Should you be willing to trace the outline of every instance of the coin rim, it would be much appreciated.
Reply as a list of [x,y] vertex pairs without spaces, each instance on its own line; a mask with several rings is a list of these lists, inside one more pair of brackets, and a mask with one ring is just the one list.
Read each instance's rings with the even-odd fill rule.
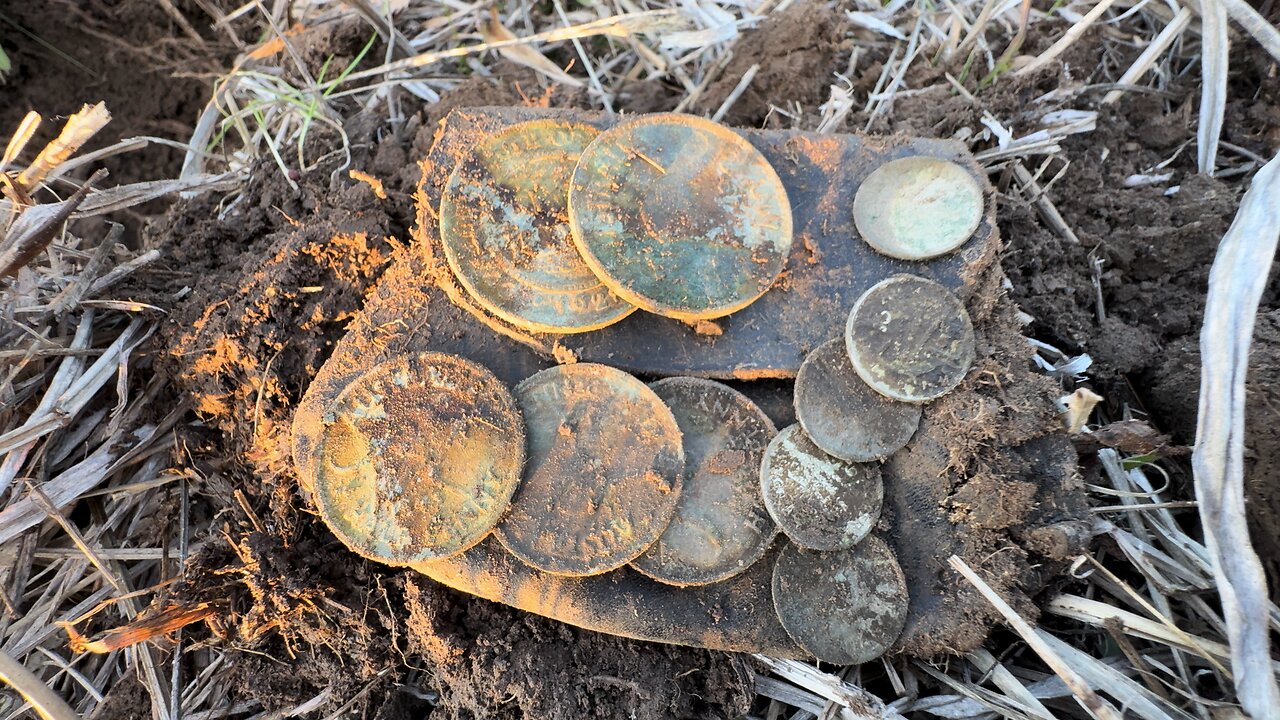
[[[856,191],[852,205],[853,220],[859,235],[874,251],[889,257],[911,261],[924,261],[954,252],[971,238],[980,226],[986,210],[987,200],[980,184],[964,166],[952,160],[928,155],[909,155],[889,161],[869,174]],[[920,160],[951,166],[959,170],[964,178],[956,181],[973,192],[978,201],[973,205],[972,218],[965,223],[968,229],[959,239],[936,251],[925,254],[897,251],[883,245],[875,234],[868,231],[876,226],[873,222],[863,217],[872,198],[863,192],[869,183],[880,181],[886,191],[892,191],[893,183],[883,179],[898,167],[908,164],[915,164]]]

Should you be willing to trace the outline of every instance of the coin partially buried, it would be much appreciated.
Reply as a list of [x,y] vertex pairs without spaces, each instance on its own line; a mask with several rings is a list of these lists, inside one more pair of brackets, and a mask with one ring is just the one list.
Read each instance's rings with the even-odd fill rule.
[[847,461],[862,462],[881,460],[904,446],[916,431],[921,417],[921,406],[892,400],[870,388],[853,370],[843,338],[825,343],[808,355],[798,371],[794,388],[794,400],[797,417],[809,438],[827,454]]
[[849,463],[827,455],[810,440],[798,423],[782,430],[769,444],[760,467],[760,485],[765,504],[772,518],[793,541],[807,548],[830,550],[852,547],[870,532],[880,516],[884,491],[879,466],[875,464]]
[[984,205],[982,189],[970,173],[955,162],[924,156],[913,156],[892,160],[871,173],[858,189],[853,204],[854,224],[866,242],[882,254],[906,260],[924,260],[954,251],[973,235],[981,221]]
[[584,264],[571,239],[567,211],[568,181],[584,148],[599,134],[595,128],[581,124],[549,119],[519,123],[484,138],[455,169],[442,193],[440,212],[441,242],[449,265],[469,294],[482,306],[502,319],[529,330],[556,333],[584,332],[613,324],[636,309],[609,290]]
[[343,389],[323,417],[315,467],[314,496],[321,516],[344,543],[361,555],[390,564],[407,564],[450,555],[467,549],[483,538],[499,520],[519,482],[525,454],[524,424],[512,396],[489,370],[463,358],[439,353],[422,353],[394,358],[370,369]]
[[740,393],[718,382],[695,378],[681,377],[660,380],[649,385],[671,410],[682,433],[685,458],[685,477],[675,515],[658,541],[633,562],[634,568],[655,579],[672,585],[699,585],[720,581],[744,571],[763,556],[776,534],[776,527],[765,508],[759,491],[758,470],[765,448],[776,432],[771,422],[757,406]]
[[834,552],[804,550],[793,544],[785,546],[775,566],[772,585],[775,607],[783,627],[799,645],[820,660],[842,665],[866,662],[881,656],[897,639],[906,623],[908,596],[904,576],[890,548],[879,538],[870,536],[853,548]]
[[647,385],[621,371],[603,365],[580,363],[549,368],[532,376],[515,387],[515,396],[527,423],[529,460],[525,474],[506,517],[495,531],[504,546],[528,565],[553,574],[572,576],[592,575],[615,569],[635,559],[661,535],[675,511],[683,479],[684,458],[680,431],[670,410]]
[[909,275],[897,275],[881,282],[866,291],[854,304],[846,324],[845,340],[850,359],[856,372],[871,388],[890,398],[906,402],[922,403],[940,397],[953,389],[963,380],[975,358],[975,336],[970,319],[964,307],[946,288],[932,281]]
[[601,134],[584,152],[573,175],[569,196],[569,213],[574,242],[593,271],[622,298],[650,312],[687,320],[721,317],[747,306],[770,287],[786,263],[792,240],[792,215],[785,189],[769,162],[744,138],[720,125],[694,116],[667,114],[641,117],[619,125]]

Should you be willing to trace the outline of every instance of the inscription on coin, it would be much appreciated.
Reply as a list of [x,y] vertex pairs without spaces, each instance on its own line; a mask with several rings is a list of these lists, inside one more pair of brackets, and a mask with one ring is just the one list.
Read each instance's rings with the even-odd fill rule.
[[869,534],[881,514],[884,489],[878,464],[846,462],[826,454],[811,441],[798,423],[781,430],[769,445],[760,468],[760,484],[766,508],[782,530],[795,542],[807,548],[831,550],[851,547]]
[[348,546],[361,555],[390,564],[407,564],[454,554],[473,546],[491,530],[506,509],[520,478],[525,452],[524,425],[512,395],[488,369],[462,358],[438,353],[423,353],[398,357],[375,366],[345,387],[322,418],[323,425],[316,451],[314,495],[321,517]]
[[835,339],[824,344],[809,354],[801,366],[795,382],[794,398],[797,417],[809,438],[826,453],[846,461],[863,462],[882,460],[905,445],[916,431],[921,417],[920,405],[895,401],[871,389],[853,370],[844,339]]
[[570,237],[567,209],[569,179],[584,148],[597,136],[598,130],[582,124],[547,119],[519,123],[484,138],[454,170],[443,192],[440,207],[441,238],[445,256],[458,279],[479,304],[503,319],[528,330],[556,333],[572,333],[597,329],[615,323],[636,309],[607,288],[583,262]]
[[675,515],[658,541],[633,562],[634,567],[652,578],[673,585],[700,585],[719,581],[741,573],[762,557],[776,534],[776,527],[765,508],[759,491],[758,470],[765,449],[776,432],[771,422],[753,402],[732,388],[710,380],[682,377],[654,381],[649,387],[669,406],[682,433],[685,458],[684,482]]
[[717,318],[745,307],[767,290],[784,268],[792,242],[792,215],[784,187],[769,162],[745,139],[717,123],[691,116],[670,114],[639,117],[604,132],[586,148],[574,173],[569,193],[569,215],[575,243],[592,270],[622,298],[650,312],[687,320]]
[[529,462],[511,508],[495,532],[507,549],[530,566],[558,575],[581,576],[606,572],[634,560],[662,534],[674,513],[682,487],[684,458],[680,431],[670,410],[651,389],[631,375],[603,365],[582,363],[553,367],[533,375],[515,388],[515,396],[527,423]]
[[972,325],[966,309],[946,288],[930,280],[908,275],[898,275],[881,282],[866,291],[854,304],[846,326],[845,341],[852,365],[859,376],[872,388],[887,397],[905,402],[922,403],[939,397],[954,389],[963,379],[975,359],[975,339]]
[[924,260],[954,251],[971,237],[980,224],[984,206],[982,189],[970,173],[955,162],[924,156],[913,156],[894,160],[873,171],[858,189],[853,204],[854,224],[866,242],[879,253],[906,260]]

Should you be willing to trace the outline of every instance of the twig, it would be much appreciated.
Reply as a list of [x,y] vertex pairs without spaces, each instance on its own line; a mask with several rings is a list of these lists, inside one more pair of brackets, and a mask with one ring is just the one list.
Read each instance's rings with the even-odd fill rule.
[[1229,44],[1226,9],[1220,0],[1201,0],[1202,36],[1201,64],[1202,68],[1202,83],[1197,134],[1197,166],[1200,173],[1212,176],[1215,170],[1217,151],[1225,114],[1229,57]]
[[1015,76],[1024,76],[1039,70],[1056,58],[1072,44],[1107,10],[1113,5],[1116,0],[1101,0],[1098,4],[1069,29],[1062,37],[1049,48],[1030,63],[1014,73]]
[[78,716],[72,708],[43,682],[21,664],[4,652],[0,650],[0,680],[12,686],[36,711],[45,720],[79,720]]
[[737,101],[749,86],[760,68],[760,64],[754,64],[749,67],[740,80],[713,115],[711,121],[719,122]]
[[[1189,24],[1193,14],[1191,10],[1183,6],[1165,28],[1160,33],[1144,50],[1117,82],[1116,85],[1135,85],[1140,78],[1147,73],[1155,62],[1183,32]],[[1114,103],[1123,95],[1124,91],[1117,89],[1106,93],[1101,104],[1108,105]]]

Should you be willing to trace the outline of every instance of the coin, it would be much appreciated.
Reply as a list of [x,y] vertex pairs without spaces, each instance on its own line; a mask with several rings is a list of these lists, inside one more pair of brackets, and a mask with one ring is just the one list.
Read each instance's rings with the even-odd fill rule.
[[970,238],[980,224],[984,207],[982,188],[970,173],[955,162],[924,156],[912,156],[891,161],[872,172],[858,189],[853,204],[855,226],[865,241],[878,252],[899,259],[922,260],[952,252]]
[[845,342],[841,338],[825,343],[806,357],[796,377],[794,391],[795,408],[799,422],[810,439],[827,454],[847,461],[866,462],[883,459],[905,445],[916,431],[921,417],[921,406],[892,400],[874,391],[857,375],[850,362]]
[[749,142],[723,126],[701,118],[674,114],[641,116],[604,132],[584,150],[570,184],[569,215],[575,243],[589,267],[622,298],[650,312],[687,320],[718,318],[747,306],[771,286],[784,267],[792,244],[792,215],[786,192],[773,167]]
[[868,289],[855,303],[847,321],[845,339],[851,362],[856,372],[872,389],[892,399],[917,403],[926,402],[946,394],[962,381],[975,358],[975,336],[970,319],[963,305],[939,283],[909,275],[896,275]]
[[777,532],[759,493],[758,470],[765,448],[777,431],[766,415],[744,395],[716,381],[679,376],[651,383],[650,387],[670,408],[683,435],[686,474],[675,514],[658,541],[632,563],[634,568],[660,582],[682,586],[707,584],[729,578],[747,569],[764,555]]
[[682,485],[684,457],[680,431],[671,412],[653,391],[631,375],[604,365],[581,363],[549,368],[530,377],[515,387],[515,395],[528,427],[529,464],[508,514],[495,531],[500,540],[513,554],[531,566],[553,574],[573,576],[592,575],[615,569],[635,559],[662,534],[674,513]]
[[516,124],[486,137],[456,166],[443,191],[440,203],[440,234],[445,257],[460,283],[481,306],[504,320],[527,330],[554,333],[574,333],[602,328],[626,317],[636,308],[608,290],[583,262],[570,237],[567,210],[568,181],[584,148],[599,134],[594,127],[566,121],[546,119]]
[[832,550],[851,547],[865,537],[872,529],[880,516],[884,491],[878,464],[846,462],[826,454],[811,441],[798,423],[782,430],[769,444],[760,467],[760,487],[768,512],[782,530],[795,542],[807,548]]
[[407,564],[454,554],[474,545],[492,529],[506,509],[518,483],[525,456],[524,424],[512,395],[489,370],[464,358],[438,353],[421,353],[397,357],[377,365],[350,382],[322,415],[313,493],[321,516],[343,542],[363,556],[391,564]]
[[805,550],[793,544],[785,546],[775,566],[772,584],[775,609],[784,628],[799,645],[820,660],[840,665],[864,663],[880,656],[897,640],[905,624],[908,607],[908,597],[904,575],[891,549],[879,538],[871,535],[853,548],[831,552]]

